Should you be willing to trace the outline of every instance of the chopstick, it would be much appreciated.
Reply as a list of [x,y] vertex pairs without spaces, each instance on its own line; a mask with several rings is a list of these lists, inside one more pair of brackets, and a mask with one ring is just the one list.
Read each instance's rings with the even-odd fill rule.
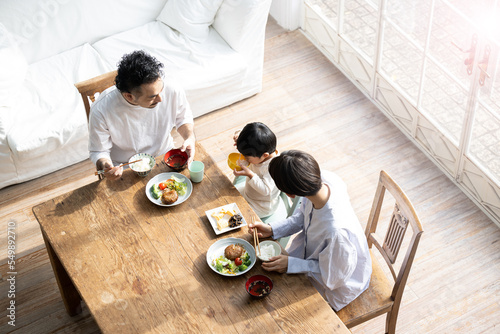
[[[256,229],[254,226],[253,232],[254,240],[254,244],[256,251],[258,248],[258,252],[259,256],[261,254],[260,245],[258,234]],[[255,220],[253,216],[252,217],[252,224],[256,223],[255,222]]]
[[[139,159],[139,160],[134,161],[122,164],[121,164],[118,166],[115,167],[121,167],[134,163],[141,161],[143,159]],[[100,170],[95,172],[95,175],[99,175],[104,173],[106,171],[102,170]]]

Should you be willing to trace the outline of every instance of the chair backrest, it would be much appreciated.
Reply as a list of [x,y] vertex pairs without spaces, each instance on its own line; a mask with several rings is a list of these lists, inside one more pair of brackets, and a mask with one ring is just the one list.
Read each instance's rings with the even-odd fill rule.
[[82,97],[84,104],[86,112],[87,120],[88,121],[90,113],[90,102],[94,102],[96,93],[100,93],[115,84],[115,78],[118,72],[115,70],[81,82],[75,84]]
[[291,216],[294,213],[302,198],[303,197],[297,196],[296,196],[292,199],[287,196],[285,192],[280,192],[280,196],[285,205],[286,211],[287,209],[287,218]]
[[[374,244],[382,255],[390,270],[395,281],[392,292],[392,296],[396,307],[399,307],[404,289],[423,229],[413,206],[404,192],[399,186],[383,169],[380,173],[379,182],[365,232],[370,249]],[[377,239],[375,234],[379,220],[385,193],[387,190],[394,198],[396,202],[394,208],[384,240],[382,244]],[[395,271],[394,266],[408,226],[410,226],[413,233],[409,245],[402,263],[398,272]]]

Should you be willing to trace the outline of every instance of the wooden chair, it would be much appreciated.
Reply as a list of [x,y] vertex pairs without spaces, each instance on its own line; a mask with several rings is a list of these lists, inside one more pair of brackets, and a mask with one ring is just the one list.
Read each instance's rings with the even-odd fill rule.
[[280,196],[285,205],[285,207],[287,211],[287,218],[291,216],[295,212],[296,208],[300,205],[302,197],[298,196],[296,196],[292,199],[287,196],[285,192],[280,192]]
[[[101,92],[115,84],[115,78],[118,72],[115,70],[84,81],[75,84],[75,86],[78,90],[82,97],[85,108],[87,118],[87,122],[89,121],[90,109],[90,102],[95,102],[96,94]],[[99,174],[97,178],[102,179],[102,175]]]
[[75,84],[82,97],[84,104],[86,112],[87,117],[87,121],[89,120],[90,108],[90,100],[92,103],[95,101],[95,97],[96,93],[100,93],[115,84],[115,78],[118,72],[115,70],[84,81]]
[[[387,313],[385,329],[385,333],[395,333],[397,318],[403,293],[423,229],[413,206],[403,191],[385,171],[381,171],[378,185],[370,214],[365,232],[370,250],[373,270],[370,284],[367,290],[352,302],[336,313],[349,329],[350,328],[383,314]],[[393,196],[396,202],[383,243],[379,242],[375,234],[386,190]],[[394,265],[408,226],[410,226],[413,233],[404,258],[397,274]],[[374,244],[384,259],[392,274],[394,283],[388,279],[371,250]]]

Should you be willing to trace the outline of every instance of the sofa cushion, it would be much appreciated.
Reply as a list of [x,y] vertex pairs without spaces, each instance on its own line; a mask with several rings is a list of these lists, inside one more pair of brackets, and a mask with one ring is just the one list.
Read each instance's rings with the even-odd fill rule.
[[[25,80],[21,89],[23,96],[10,110],[14,118],[8,134],[8,142],[16,163],[31,161],[35,157],[49,154],[72,142],[81,138],[87,136],[87,124],[82,99],[74,84],[80,81],[88,79],[111,70],[90,45],[86,44],[55,56],[30,65]],[[65,156],[56,156],[53,164],[62,167],[65,162]],[[82,160],[88,156],[88,151],[79,152]]]
[[202,42],[208,37],[209,31],[209,26],[213,23],[215,15],[223,0],[192,0],[188,1],[182,0],[168,0],[160,14],[157,18],[157,20],[162,22],[185,35],[193,41]]
[[[92,45],[110,65],[116,65],[124,53],[129,53],[137,49],[143,49],[155,57],[165,65],[164,71],[166,76],[174,76],[185,89],[195,117],[207,112],[227,105],[249,95],[247,90],[244,95],[239,93],[239,89],[244,89],[248,66],[245,58],[228,46],[211,26],[207,39],[202,43],[194,42],[160,22],[156,21],[135,29],[112,36],[98,42]],[[230,95],[230,99],[220,98],[225,95]]]
[[0,23],[0,62],[2,69],[0,72],[0,107],[7,107],[12,105],[19,94],[20,88],[25,78],[28,65],[25,58],[13,37],[3,24]]
[[242,51],[246,47],[255,48],[253,44],[248,41],[253,41],[252,34],[260,34],[259,29],[265,28],[265,24],[268,15],[271,2],[270,0],[247,0],[243,1],[237,0],[225,0],[221,5],[214,19],[213,27],[226,42],[236,51]]

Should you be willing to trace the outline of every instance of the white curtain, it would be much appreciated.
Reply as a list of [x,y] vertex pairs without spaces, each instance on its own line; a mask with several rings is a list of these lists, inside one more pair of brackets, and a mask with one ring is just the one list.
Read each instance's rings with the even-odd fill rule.
[[272,17],[276,20],[279,25],[288,30],[295,30],[299,28],[301,24],[300,13],[303,0],[273,0],[271,6],[270,13]]

